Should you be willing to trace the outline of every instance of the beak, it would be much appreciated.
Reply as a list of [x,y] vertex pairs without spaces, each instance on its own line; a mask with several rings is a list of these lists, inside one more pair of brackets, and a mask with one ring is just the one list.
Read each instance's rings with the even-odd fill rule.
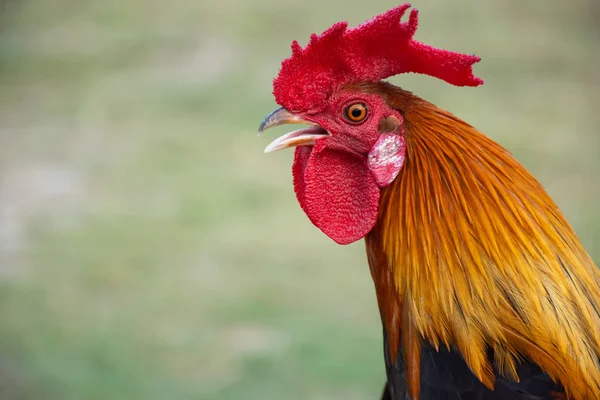
[[282,107],[270,113],[264,120],[259,127],[258,132],[259,136],[263,131],[273,127],[288,124],[307,124],[311,127],[296,130],[288,133],[276,139],[265,148],[264,152],[269,153],[291,147],[300,146],[314,146],[317,140],[331,135],[320,126],[312,122],[303,119],[293,114],[286,109]]

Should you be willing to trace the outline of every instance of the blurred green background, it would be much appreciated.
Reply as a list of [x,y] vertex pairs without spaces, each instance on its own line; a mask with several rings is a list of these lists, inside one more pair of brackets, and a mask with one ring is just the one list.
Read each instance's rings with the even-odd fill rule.
[[[264,146],[285,128],[257,138],[255,132],[261,119],[276,106],[271,95],[271,81],[294,38],[305,44],[310,33],[319,32],[340,19],[354,25],[399,3],[395,1],[185,0],[5,0],[1,2],[0,37],[0,400],[325,399],[376,399],[384,381],[380,323],[362,242],[347,247],[337,246],[309,223],[295,200],[290,177],[291,152],[263,155]],[[412,2],[421,12],[421,26],[416,38],[437,46],[480,55],[483,60],[474,69],[487,83],[478,89],[457,88],[425,76],[396,76],[392,81],[459,115],[508,148],[539,178],[564,211],[595,260],[600,261],[600,3],[596,0],[496,0],[492,1],[438,0]]]

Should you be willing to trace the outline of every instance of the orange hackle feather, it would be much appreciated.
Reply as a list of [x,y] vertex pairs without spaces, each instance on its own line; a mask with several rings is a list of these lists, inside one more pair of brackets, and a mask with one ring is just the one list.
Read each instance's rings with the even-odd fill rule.
[[[405,166],[395,181],[382,191],[377,225],[366,238],[369,263],[376,287],[381,315],[388,333],[390,357],[394,360],[400,347],[404,352],[410,395],[418,399],[420,341],[428,342],[436,348],[445,346],[459,352],[475,375],[488,387],[493,388],[495,380],[494,366],[504,376],[518,381],[516,368],[520,360],[530,360],[536,363],[554,380],[562,385],[571,400],[600,399],[600,274],[561,212],[537,180],[518,163],[509,152],[462,120],[402,89],[381,82],[361,85],[360,90],[378,93],[405,116],[407,153]],[[489,348],[494,349],[494,360],[487,359]]]

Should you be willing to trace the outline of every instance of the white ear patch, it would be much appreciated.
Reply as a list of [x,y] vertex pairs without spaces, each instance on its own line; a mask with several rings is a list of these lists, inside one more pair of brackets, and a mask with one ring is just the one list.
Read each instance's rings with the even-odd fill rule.
[[371,149],[368,155],[368,167],[374,176],[377,183],[380,188],[386,187],[396,178],[403,166],[405,161],[406,147],[403,136],[391,133],[385,133],[380,135],[377,141]]

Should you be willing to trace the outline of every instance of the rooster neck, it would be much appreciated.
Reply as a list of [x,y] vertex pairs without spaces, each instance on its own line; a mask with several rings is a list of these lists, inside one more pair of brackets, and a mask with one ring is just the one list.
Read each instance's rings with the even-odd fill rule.
[[[408,386],[418,394],[418,350],[420,341],[425,340],[435,348],[443,346],[457,351],[480,381],[493,389],[496,372],[511,379],[518,379],[516,372],[520,358],[533,361],[555,381],[560,382],[572,400],[600,398],[600,314],[600,277],[596,268],[558,208],[541,186],[507,151],[469,125],[446,112],[402,90],[387,85],[382,88],[390,103],[404,113],[407,126],[407,161],[399,176],[391,185],[382,191],[378,222],[366,239],[368,259],[376,289],[382,321],[388,333],[390,358],[394,360],[400,349],[405,358],[409,379]],[[488,349],[493,350],[493,361],[488,358]]]

